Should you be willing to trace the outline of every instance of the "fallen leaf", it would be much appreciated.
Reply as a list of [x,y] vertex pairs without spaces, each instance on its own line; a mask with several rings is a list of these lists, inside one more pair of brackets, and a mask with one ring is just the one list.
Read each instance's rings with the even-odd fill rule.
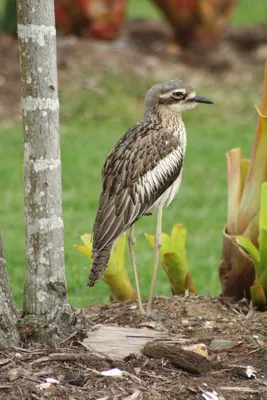
[[106,376],[118,377],[122,377],[123,373],[121,370],[117,368],[114,368],[109,370],[103,371],[102,370],[101,375]]
[[206,358],[206,359],[210,359],[209,358],[207,347],[204,343],[198,343],[200,344],[196,344],[188,346],[183,346],[182,348],[185,350],[193,352],[202,356]]

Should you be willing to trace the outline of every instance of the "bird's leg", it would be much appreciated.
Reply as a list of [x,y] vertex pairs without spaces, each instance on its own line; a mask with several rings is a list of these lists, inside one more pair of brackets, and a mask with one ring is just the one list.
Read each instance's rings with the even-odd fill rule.
[[131,258],[133,269],[135,282],[138,300],[138,304],[140,313],[141,315],[145,315],[145,313],[142,302],[141,298],[140,289],[139,285],[137,272],[136,265],[134,249],[135,242],[134,231],[134,225],[133,225],[130,227],[128,239],[129,247]]
[[153,268],[152,279],[150,289],[150,293],[146,311],[146,315],[150,317],[152,310],[152,304],[154,291],[156,280],[158,265],[160,248],[162,244],[161,240],[162,220],[162,207],[159,207],[158,210],[157,215],[157,219],[156,232],[154,246],[154,264]]

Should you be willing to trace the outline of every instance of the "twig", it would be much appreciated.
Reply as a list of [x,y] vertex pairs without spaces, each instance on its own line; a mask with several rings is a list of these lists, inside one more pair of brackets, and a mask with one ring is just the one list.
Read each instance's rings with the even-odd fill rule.
[[258,394],[259,392],[259,390],[253,389],[249,387],[220,387],[219,390],[223,391],[234,392],[245,393]]
[[8,358],[0,360],[0,365],[1,367],[5,365],[11,363],[9,362],[14,362],[10,359],[6,359]]
[[0,385],[0,390],[11,389],[12,387],[12,385]]
[[140,397],[141,393],[139,390],[136,390],[133,394],[125,398],[125,400],[136,400]]
[[68,336],[68,337],[64,339],[59,342],[58,341],[58,345],[59,345],[66,342],[67,341],[73,337],[79,332],[77,331],[74,332]]
[[255,313],[255,309],[253,308],[251,308],[246,316],[246,319],[250,319],[254,314]]
[[134,375],[135,374],[132,374],[126,371],[123,371],[123,375],[126,376],[127,376],[132,379],[132,380],[136,382],[140,385],[142,384],[142,380]]
[[232,371],[232,368],[228,368],[226,369],[221,369],[223,370],[209,372],[209,374],[213,375],[218,374],[220,374],[226,372]]
[[264,381],[260,379],[257,379],[257,383],[264,386],[267,386],[267,381]]
[[38,372],[33,373],[34,376],[39,377],[48,376],[53,374],[53,370],[51,368],[50,370],[46,370]]
[[49,357],[45,356],[46,357],[42,357],[38,359],[34,360],[30,363],[30,365],[37,364],[42,362],[46,362],[51,361]]
[[41,354],[45,352],[43,351],[35,351],[22,348],[16,346],[12,346],[13,349],[19,351],[27,353],[36,354]]
[[101,375],[101,372],[91,368],[86,368],[86,371],[90,371],[90,373],[89,373],[83,372],[83,375],[85,376],[89,376],[92,374],[89,374],[92,372],[96,374],[97,375]]
[[29,364],[31,365],[40,363],[44,362],[55,361],[73,361],[78,360],[84,357],[85,355],[81,353],[76,354],[72,353],[51,353],[53,354],[49,354],[49,356],[42,357],[36,360],[34,360]]
[[79,359],[84,358],[85,355],[82,353],[75,354],[73,353],[54,353],[49,355],[49,359],[55,361],[70,361]]
[[[128,397],[123,397],[124,400],[139,400],[137,399],[141,398],[141,392],[138,390],[135,391],[135,392],[130,395],[125,395]],[[121,393],[120,395],[116,395],[111,397],[110,396],[106,397],[102,397],[95,400],[118,400],[122,398]]]
[[249,352],[249,354],[252,354],[259,351],[264,350],[265,350],[267,346],[261,346],[263,347],[259,347]]
[[231,308],[231,310],[239,316],[243,316],[241,317],[246,318],[245,314],[239,309],[238,310],[235,308]]
[[143,371],[142,370],[141,375],[142,375],[150,377],[157,380],[169,381],[169,379],[159,375],[155,375],[151,373]]
[[40,380],[36,378],[34,378],[26,374],[21,374],[21,378],[22,376],[23,378],[36,383],[40,383]]

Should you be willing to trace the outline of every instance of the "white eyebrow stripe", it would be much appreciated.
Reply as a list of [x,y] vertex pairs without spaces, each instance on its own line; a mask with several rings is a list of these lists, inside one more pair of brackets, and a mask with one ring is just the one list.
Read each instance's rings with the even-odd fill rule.
[[184,94],[186,93],[186,89],[185,88],[177,89],[179,88],[172,90],[171,90],[161,95],[160,94],[160,98],[168,98],[172,96],[175,91],[177,91],[178,93],[178,91],[183,93]]
[[191,99],[195,97],[196,97],[196,95],[195,91],[191,92],[187,97],[187,99]]

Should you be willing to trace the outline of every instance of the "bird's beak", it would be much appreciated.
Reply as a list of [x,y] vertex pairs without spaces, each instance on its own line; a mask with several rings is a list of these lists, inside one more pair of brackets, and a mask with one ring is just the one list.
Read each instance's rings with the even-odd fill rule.
[[193,98],[189,100],[197,103],[215,104],[214,102],[210,100],[200,96],[196,96]]

